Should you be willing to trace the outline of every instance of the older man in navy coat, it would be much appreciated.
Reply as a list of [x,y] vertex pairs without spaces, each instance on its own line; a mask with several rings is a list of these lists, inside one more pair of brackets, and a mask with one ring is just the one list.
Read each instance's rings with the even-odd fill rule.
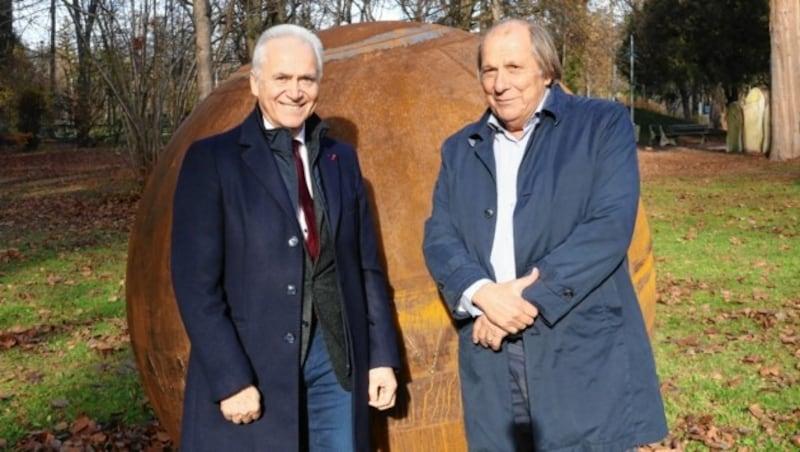
[[518,19],[499,23],[486,34],[479,47],[478,70],[490,110],[480,120],[455,133],[443,144],[441,169],[434,190],[432,214],[425,225],[424,252],[428,267],[442,292],[459,329],[459,363],[467,438],[470,451],[500,452],[543,451],[623,451],[663,438],[667,431],[651,349],[627,267],[626,252],[631,239],[639,194],[638,164],[631,124],[623,108],[613,103],[570,96],[559,89],[560,64],[550,37],[542,27]]
[[322,71],[322,46],[317,37],[299,26],[281,25],[266,30],[255,47],[250,84],[258,104],[250,116],[232,130],[194,143],[186,153],[175,193],[171,269],[175,293],[191,345],[184,400],[181,449],[191,451],[369,451],[369,406],[384,410],[394,405],[396,385],[394,370],[399,366],[398,345],[385,274],[380,264],[376,236],[356,155],[351,146],[327,137],[325,124],[314,114]]

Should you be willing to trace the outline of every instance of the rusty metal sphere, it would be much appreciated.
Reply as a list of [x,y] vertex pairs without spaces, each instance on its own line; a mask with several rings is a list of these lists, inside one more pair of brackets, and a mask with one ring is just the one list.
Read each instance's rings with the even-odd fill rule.
[[[406,400],[393,416],[377,418],[372,427],[376,444],[383,450],[410,451],[466,451],[457,368],[457,340],[454,328],[425,267],[421,251],[423,224],[431,210],[431,195],[439,164],[439,147],[445,138],[478,116],[486,109],[474,68],[478,36],[444,26],[405,22],[377,22],[336,27],[319,33],[325,47],[325,70],[317,112],[331,125],[331,134],[356,146],[371,198],[402,337],[406,364]],[[168,143],[144,191],[129,244],[127,276],[127,302],[129,329],[139,371],[148,397],[163,426],[176,441],[179,436],[184,380],[189,344],[180,319],[171,284],[169,258],[172,203],[177,174],[187,147],[196,139],[226,130],[241,122],[256,104],[248,86],[248,67],[243,67],[223,83],[188,117]],[[633,243],[629,251],[633,276],[649,331],[654,319],[655,285],[650,234],[644,211],[640,209]]]

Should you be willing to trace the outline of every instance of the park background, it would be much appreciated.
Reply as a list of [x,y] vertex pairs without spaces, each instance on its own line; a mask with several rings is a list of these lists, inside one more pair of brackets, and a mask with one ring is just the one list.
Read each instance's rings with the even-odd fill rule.
[[[675,136],[675,145],[662,146],[640,133],[643,194],[653,233],[659,301],[654,342],[670,424],[671,436],[654,450],[789,450],[800,447],[800,393],[798,389],[798,307],[800,299],[797,222],[800,185],[798,125],[798,7],[797,1],[617,1],[443,2],[167,1],[66,1],[49,3],[3,0],[0,4],[0,55],[5,69],[0,76],[0,219],[0,450],[62,446],[128,449],[172,447],[148,406],[132,356],[126,330],[124,279],[128,236],[142,188],[165,142],[196,105],[231,72],[246,62],[255,37],[269,24],[292,21],[318,29],[378,19],[388,10],[399,19],[439,23],[477,33],[503,15],[533,16],[545,23],[555,36],[566,70],[563,82],[575,93],[626,102],[642,132],[654,125],[704,124],[708,137]],[[737,153],[724,153],[729,147],[725,110],[755,86],[770,93],[769,147]],[[36,26],[38,42],[24,40]]]

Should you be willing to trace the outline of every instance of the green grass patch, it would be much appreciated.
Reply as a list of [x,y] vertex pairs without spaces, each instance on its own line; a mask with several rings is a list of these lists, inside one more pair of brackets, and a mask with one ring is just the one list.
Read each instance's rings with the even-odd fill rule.
[[0,421],[2,436],[13,444],[29,432],[47,428],[55,432],[65,431],[79,414],[88,414],[101,423],[122,422],[139,424],[153,417],[144,401],[143,392],[127,342],[121,339],[126,337],[124,325],[99,322],[92,324],[76,324],[60,330],[41,343],[24,348],[19,347],[5,352],[0,358],[0,364],[3,368],[0,389],[5,399],[0,405]]
[[797,225],[800,212],[800,186],[792,180],[800,165],[796,162],[750,169],[744,174],[724,174],[701,178],[661,178],[643,183],[643,198],[648,210],[654,245],[660,303],[657,309],[654,347],[663,388],[673,444],[687,451],[747,447],[751,450],[792,450],[798,447],[800,403],[800,230]]
[[124,303],[124,272],[127,247],[126,238],[120,234],[115,240],[101,243],[89,248],[76,248],[68,250],[46,249],[29,250],[23,247],[20,253],[29,253],[33,256],[6,266],[0,290],[0,331],[16,327],[31,327],[42,324],[57,325],[62,323],[83,322],[91,319],[113,317],[125,314]]
[[108,234],[94,246],[73,248],[74,240],[69,240],[56,247],[21,248],[21,253],[29,253],[24,259],[4,266],[0,284],[0,341],[6,341],[0,353],[0,437],[13,444],[32,431],[47,429],[56,433],[65,431],[79,414],[86,414],[99,423],[142,423],[154,417],[146,403],[128,339],[124,293],[124,277],[127,244],[125,235]]
[[49,430],[58,440],[69,441],[74,423],[83,416],[100,425],[143,424],[153,419],[134,361],[127,330],[124,288],[128,233],[138,196],[132,188],[137,185],[129,176],[120,157],[102,150],[42,152],[0,156],[5,175],[0,181],[0,303],[0,449],[18,450],[22,439],[34,437],[27,447],[50,449],[55,446],[35,433]]

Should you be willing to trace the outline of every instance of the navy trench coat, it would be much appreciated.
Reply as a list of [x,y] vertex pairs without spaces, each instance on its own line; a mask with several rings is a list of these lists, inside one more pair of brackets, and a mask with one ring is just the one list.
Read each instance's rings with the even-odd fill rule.
[[[554,84],[520,166],[518,177],[518,199],[514,215],[514,243],[518,278],[538,267],[541,277],[522,294],[540,310],[534,325],[522,333],[535,451],[617,451],[662,439],[667,433],[663,406],[650,345],[627,266],[626,253],[632,236],[639,195],[639,177],[636,149],[630,120],[622,105],[568,95]],[[455,310],[463,291],[480,278],[494,279],[490,259],[497,206],[496,177],[493,153],[493,132],[487,124],[488,114],[453,135],[443,143],[441,168],[434,191],[432,216],[426,221],[423,247],[427,265],[459,327],[459,363],[468,442],[471,451],[514,452],[508,359],[504,349],[497,353],[472,343],[472,322],[468,315]]]
[[[296,212],[259,124],[260,118],[256,109],[239,127],[192,144],[184,158],[175,195],[171,258],[172,283],[191,346],[184,398],[181,449],[189,451],[296,451],[300,449],[300,350],[304,249]],[[385,274],[380,263],[375,232],[356,155],[352,146],[321,136],[319,157],[314,175],[323,189],[335,255],[353,383],[354,432],[358,452],[369,450],[368,369],[382,366],[399,367],[397,340]],[[239,426],[223,419],[218,402],[253,383],[262,394],[262,417],[250,424]]]

